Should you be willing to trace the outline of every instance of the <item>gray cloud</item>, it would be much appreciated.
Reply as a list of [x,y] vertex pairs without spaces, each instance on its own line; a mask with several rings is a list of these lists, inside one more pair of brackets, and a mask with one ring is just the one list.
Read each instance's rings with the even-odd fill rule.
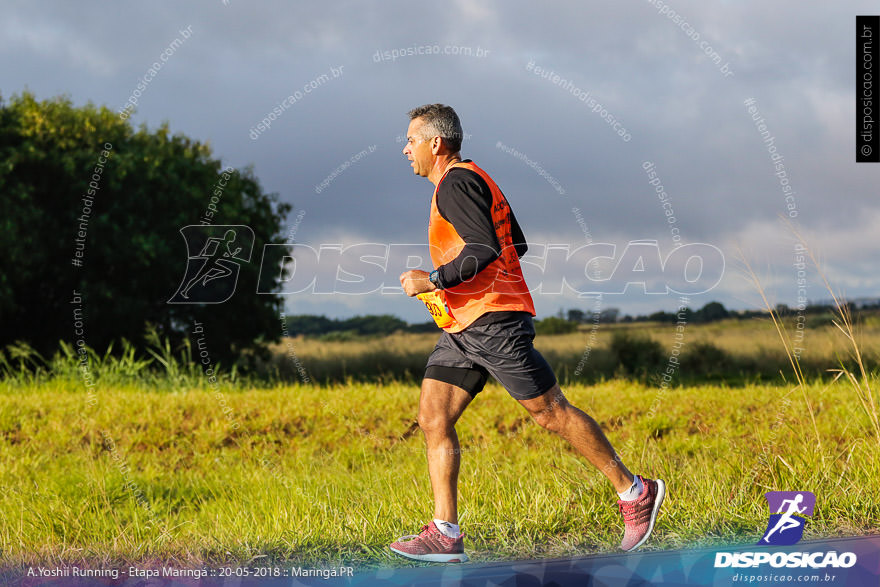
[[[776,216],[785,211],[784,197],[766,149],[743,101],[753,97],[773,135],[796,193],[800,225],[817,240],[829,269],[850,296],[875,295],[880,282],[869,269],[875,248],[866,245],[878,217],[877,166],[853,163],[853,16],[877,11],[870,2],[805,4],[798,2],[675,2],[672,7],[700,38],[697,42],[647,0],[618,3],[451,2],[441,6],[398,2],[217,2],[182,3],[162,2],[109,7],[99,2],[7,2],[0,38],[4,98],[27,87],[43,98],[67,92],[78,105],[90,101],[120,109],[139,79],[185,26],[194,31],[145,90],[132,121],[154,127],[167,119],[172,129],[209,142],[226,165],[253,165],[265,188],[306,212],[296,237],[314,247],[326,242],[420,242],[426,238],[427,206],[434,186],[412,174],[400,152],[408,108],[436,100],[455,105],[470,136],[463,152],[491,172],[510,199],[529,239],[583,244],[586,235],[571,208],[577,207],[594,240],[624,244],[633,239],[654,239],[671,248],[668,220],[641,164],[654,162],[685,241],[715,243],[729,256],[744,242],[762,262],[778,268],[778,300],[792,302],[791,239]],[[288,312],[392,312],[414,321],[425,318],[418,303],[378,294],[367,300],[314,297],[290,302]],[[565,87],[526,69],[529,62],[560,75],[596,100],[633,135],[624,143],[602,117]],[[341,66],[344,73],[299,98],[254,141],[248,134],[275,106],[323,74]],[[718,299],[737,308],[752,304],[731,269],[720,285],[693,303]],[[630,293],[605,300],[631,313],[674,307],[678,300]],[[564,196],[526,163],[495,147],[499,141],[535,161],[564,188]],[[571,297],[536,296],[539,313],[586,304]],[[314,189],[340,165],[373,144],[376,150],[338,173],[320,194]],[[442,53],[385,59],[375,55],[424,47],[439,47]],[[723,62],[715,65],[698,42],[707,42]],[[813,274],[809,291],[812,298],[826,297]],[[724,62],[734,74],[726,76],[719,69]],[[461,54],[479,48],[486,56]]]

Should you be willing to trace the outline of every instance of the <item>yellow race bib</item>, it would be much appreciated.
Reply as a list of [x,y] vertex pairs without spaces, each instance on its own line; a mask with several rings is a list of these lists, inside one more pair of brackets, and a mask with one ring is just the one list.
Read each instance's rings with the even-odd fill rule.
[[416,297],[426,305],[429,313],[440,328],[446,328],[453,324],[455,320],[450,314],[441,290],[436,290],[419,294]]

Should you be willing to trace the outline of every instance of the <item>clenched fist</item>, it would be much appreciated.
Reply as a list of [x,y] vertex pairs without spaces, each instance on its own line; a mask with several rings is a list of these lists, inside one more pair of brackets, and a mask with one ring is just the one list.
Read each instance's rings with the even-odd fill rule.
[[428,272],[417,270],[410,270],[400,274],[400,282],[406,294],[411,297],[415,296],[421,293],[429,292],[438,288],[430,281]]

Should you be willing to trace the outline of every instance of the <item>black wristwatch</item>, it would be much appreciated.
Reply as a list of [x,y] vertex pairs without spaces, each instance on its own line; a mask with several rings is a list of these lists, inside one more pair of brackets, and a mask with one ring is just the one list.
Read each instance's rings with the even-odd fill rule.
[[438,289],[442,289],[439,278],[439,274],[438,270],[433,270],[429,275],[429,281]]

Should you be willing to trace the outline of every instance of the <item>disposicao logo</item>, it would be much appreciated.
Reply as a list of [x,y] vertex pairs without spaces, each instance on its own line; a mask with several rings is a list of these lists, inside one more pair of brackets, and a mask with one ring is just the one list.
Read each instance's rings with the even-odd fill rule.
[[793,552],[789,553],[781,552],[772,553],[768,552],[720,552],[716,553],[714,564],[715,568],[731,567],[736,568],[755,568],[766,563],[775,568],[810,568],[814,569],[833,568],[849,568],[855,565],[857,561],[857,555],[852,552],[838,553],[834,551],[823,552]]
[[[797,492],[774,491],[764,494],[769,506],[770,512],[767,528],[757,545],[766,546],[786,546],[795,544],[802,538],[806,519],[814,514],[816,498],[813,493],[805,491]],[[775,568],[848,568],[854,566],[858,560],[856,554],[851,552],[838,553],[834,551],[822,552],[717,552],[713,567],[754,568],[766,563]]]

